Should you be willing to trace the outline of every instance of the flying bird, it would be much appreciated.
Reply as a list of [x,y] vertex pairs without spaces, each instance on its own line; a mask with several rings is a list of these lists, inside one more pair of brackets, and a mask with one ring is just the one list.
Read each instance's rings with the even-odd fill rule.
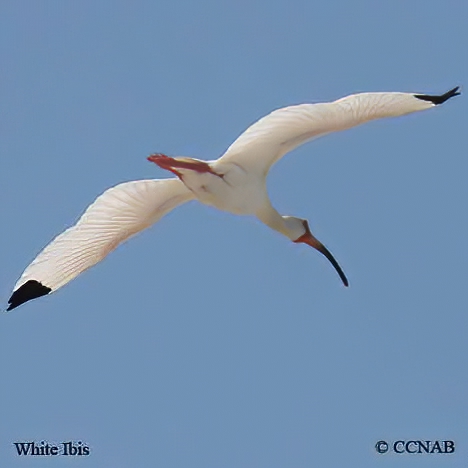
[[253,215],[268,226],[296,243],[304,243],[316,249],[329,260],[346,286],[348,281],[342,269],[331,253],[312,233],[305,219],[281,215],[271,204],[266,187],[266,177],[271,166],[285,154],[309,140],[333,132],[347,129],[374,119],[399,116],[432,108],[459,94],[459,86],[441,95],[432,95],[392,92],[354,94],[329,103],[304,104],[286,107],[274,111],[259,120],[242,133],[218,160],[206,161],[185,157],[170,157],[159,153],[149,156],[148,160],[175,174],[176,178],[156,180],[142,180],[123,183],[107,190],[90,205],[75,225],[66,230],[45,247],[26,269],[14,287],[7,311],[11,310],[28,301],[55,291],[103,259],[120,244],[135,234],[150,226],[179,205],[195,199],[203,203],[237,215]]

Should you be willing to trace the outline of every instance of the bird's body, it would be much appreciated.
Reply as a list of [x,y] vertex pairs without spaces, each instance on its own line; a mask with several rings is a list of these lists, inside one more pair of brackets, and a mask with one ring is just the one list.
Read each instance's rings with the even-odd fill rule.
[[[185,185],[201,203],[238,215],[255,215],[268,198],[265,183],[265,179],[252,172],[247,171],[240,166],[229,162],[225,163],[216,161],[207,162],[213,172],[199,172],[189,169],[179,168],[175,170],[180,174],[180,178]],[[149,158],[164,168],[164,163],[158,155]],[[173,165],[177,158],[171,158]]]
[[266,177],[272,164],[292,149],[316,137],[355,126],[374,119],[402,115],[431,108],[458,94],[458,87],[442,95],[435,96],[406,93],[363,93],[349,96],[330,103],[304,104],[278,109],[251,125],[228,149],[222,157],[212,162],[183,157],[172,158],[161,154],[153,154],[148,159],[164,169],[171,171],[178,178],[157,180],[146,180],[123,183],[104,192],[85,212],[77,223],[53,240],[26,269],[16,284],[9,302],[8,311],[29,300],[54,291],[103,258],[123,241],[154,223],[167,213],[182,203],[195,199],[207,205],[238,215],[253,215],[294,242],[306,243],[321,252],[331,262],[346,286],[348,282],[342,270],[330,252],[311,234],[307,221],[299,218],[281,215],[271,206],[266,187]]

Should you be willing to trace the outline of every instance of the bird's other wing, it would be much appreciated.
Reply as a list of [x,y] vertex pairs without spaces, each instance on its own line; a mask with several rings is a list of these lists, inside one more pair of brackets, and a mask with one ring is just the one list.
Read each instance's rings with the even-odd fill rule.
[[27,301],[54,291],[67,283],[84,271],[99,262],[120,244],[135,234],[151,225],[177,206],[192,199],[193,195],[179,179],[165,179],[161,180],[142,180],[123,183],[107,190],[90,205],[75,225],[66,230],[45,247],[26,269],[16,284],[7,310],[11,310]]
[[236,139],[219,161],[234,163],[248,170],[266,174],[271,166],[286,153],[309,140],[335,131],[344,130],[375,119],[398,116],[431,108],[459,94],[457,87],[444,94],[436,96],[394,92],[382,93],[364,93],[351,95],[330,103],[304,104],[287,107],[276,110],[257,121]]

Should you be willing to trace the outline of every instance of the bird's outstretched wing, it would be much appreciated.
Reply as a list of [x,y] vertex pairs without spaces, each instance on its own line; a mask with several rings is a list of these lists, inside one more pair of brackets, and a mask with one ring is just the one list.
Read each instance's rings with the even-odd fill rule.
[[84,271],[97,263],[128,238],[151,225],[177,206],[192,199],[193,195],[179,179],[165,179],[163,180],[139,180],[120,184],[106,191],[90,205],[75,225],[56,237],[34,260],[26,269],[16,284],[7,310],[11,310],[27,301],[54,291],[67,283]]
[[364,93],[351,95],[330,103],[304,104],[278,109],[257,121],[236,139],[219,161],[236,163],[246,170],[266,174],[271,166],[286,153],[309,140],[331,132],[347,129],[374,119],[404,115],[410,113],[431,108],[444,102],[454,96],[460,94],[457,87],[444,94],[436,96],[407,93]]

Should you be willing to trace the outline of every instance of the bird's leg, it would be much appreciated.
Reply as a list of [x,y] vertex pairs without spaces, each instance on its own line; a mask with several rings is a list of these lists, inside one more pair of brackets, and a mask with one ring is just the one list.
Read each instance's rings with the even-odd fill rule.
[[314,248],[324,255],[328,259],[335,269],[339,275],[344,285],[348,287],[349,283],[343,271],[333,256],[327,248],[316,238],[312,234],[309,227],[308,222],[304,219],[303,224],[306,232],[293,242],[298,243],[304,243]]
[[163,154],[157,153],[159,154],[154,154],[150,155],[147,159],[151,162],[153,162],[163,169],[168,170],[176,175],[177,177],[182,178],[182,174],[176,170],[175,170],[171,164],[171,162],[173,159]]
[[163,169],[171,171],[179,177],[181,177],[180,172],[176,169],[186,169],[201,173],[209,173],[217,176],[223,179],[224,175],[215,172],[208,163],[195,159],[183,157],[177,157],[175,158],[167,156],[163,154],[158,153],[149,156],[147,159],[152,162],[153,162]]

